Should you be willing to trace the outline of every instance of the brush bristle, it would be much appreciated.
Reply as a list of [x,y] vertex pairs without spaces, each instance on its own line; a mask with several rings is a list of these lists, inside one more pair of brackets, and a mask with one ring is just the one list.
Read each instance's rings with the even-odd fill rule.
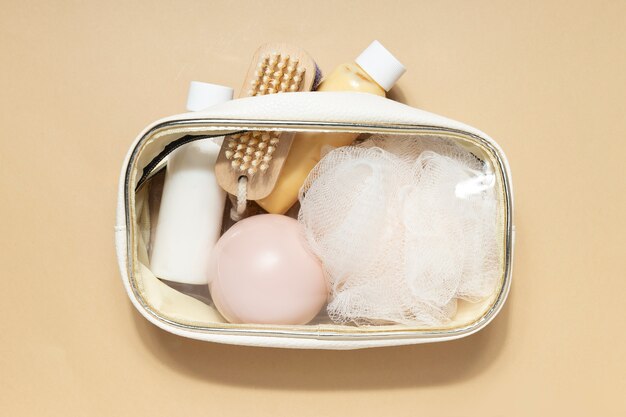
[[300,65],[297,58],[292,58],[288,55],[283,55],[276,53],[263,56],[259,63],[255,71],[255,79],[252,80],[247,93],[248,96],[253,96],[271,94],[283,92],[292,92],[299,91],[303,80],[306,69]]
[[255,174],[259,171],[263,172],[267,170],[279,140],[279,132],[247,132],[230,136],[225,155],[228,160],[231,160],[231,166],[241,172],[251,176]]
[[[301,90],[306,70],[305,66],[299,65],[299,58],[293,58],[288,55],[283,55],[279,53],[265,54],[260,60],[255,70],[255,78],[251,81],[247,92],[247,96],[255,96],[287,92],[295,92]],[[264,172],[268,169],[274,152],[279,141],[280,132],[247,132],[229,137],[225,154],[226,159],[230,160],[232,168],[251,177],[258,172]]]

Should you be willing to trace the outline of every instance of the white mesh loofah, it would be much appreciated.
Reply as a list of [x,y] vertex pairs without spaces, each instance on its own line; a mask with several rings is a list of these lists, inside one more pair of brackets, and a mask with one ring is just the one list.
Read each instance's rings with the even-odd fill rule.
[[340,323],[353,322],[360,324],[394,322],[412,324],[438,325],[446,322],[456,313],[456,298],[477,300],[492,294],[499,274],[497,235],[497,202],[494,191],[494,177],[478,158],[452,141],[422,138],[376,137],[357,145],[339,148],[328,153],[311,173],[301,190],[299,220],[304,226],[307,241],[322,261],[332,289],[328,311],[331,318]]

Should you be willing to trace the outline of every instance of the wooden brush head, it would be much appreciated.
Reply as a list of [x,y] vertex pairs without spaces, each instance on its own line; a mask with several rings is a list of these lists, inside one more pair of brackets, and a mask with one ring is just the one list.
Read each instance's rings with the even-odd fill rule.
[[[250,131],[226,137],[217,159],[215,169],[218,182],[223,189],[232,195],[237,193],[239,179],[243,176],[247,178],[247,195],[249,200],[257,200],[265,197],[271,193],[289,151],[294,134],[286,132]],[[312,90],[317,79],[317,67],[309,55],[302,49],[282,43],[275,43],[262,45],[255,53],[239,96],[244,97]]]

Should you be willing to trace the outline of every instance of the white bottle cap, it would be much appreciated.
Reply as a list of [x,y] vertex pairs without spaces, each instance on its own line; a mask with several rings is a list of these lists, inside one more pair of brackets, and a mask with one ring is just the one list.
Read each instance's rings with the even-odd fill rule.
[[224,102],[232,100],[233,96],[233,89],[229,87],[219,85],[195,81],[191,81],[189,88],[186,108],[189,111],[199,111]]
[[370,77],[386,91],[390,90],[397,81],[404,73],[406,69],[401,62],[396,59],[381,43],[375,40],[359,55],[355,61]]

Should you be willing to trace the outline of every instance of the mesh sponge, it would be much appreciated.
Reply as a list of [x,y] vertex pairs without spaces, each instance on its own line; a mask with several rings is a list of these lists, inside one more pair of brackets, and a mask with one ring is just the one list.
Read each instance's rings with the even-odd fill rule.
[[444,139],[393,137],[374,137],[357,145],[339,148],[328,152],[310,174],[300,192],[299,220],[304,227],[306,239],[314,253],[321,259],[331,288],[331,297],[328,307],[329,316],[337,323],[375,324],[392,323],[442,325],[456,314],[456,299],[479,300],[493,293],[499,275],[497,238],[497,201],[494,191],[494,175],[473,154],[451,141]]

